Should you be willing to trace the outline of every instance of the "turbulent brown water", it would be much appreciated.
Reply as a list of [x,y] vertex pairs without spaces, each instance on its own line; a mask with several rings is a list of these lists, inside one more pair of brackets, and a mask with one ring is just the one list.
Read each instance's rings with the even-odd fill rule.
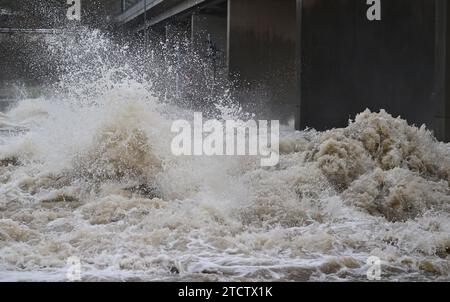
[[[130,79],[111,80],[117,70],[102,61],[92,63],[101,71],[95,79],[74,71],[61,80],[64,93],[55,90],[54,96],[21,101],[7,113],[0,115],[0,280],[66,280],[67,259],[74,256],[80,258],[83,280],[124,280],[271,281],[366,280],[367,260],[372,255],[381,258],[382,280],[450,280],[450,146],[437,141],[425,127],[418,128],[385,112],[362,112],[346,128],[320,132],[310,130],[302,132],[282,131],[280,165],[272,168],[261,168],[257,157],[174,157],[170,151],[171,120],[188,113],[174,106],[162,105],[150,96],[144,84]],[[221,104],[220,109],[228,118],[239,111]],[[105,39],[93,36],[95,47],[107,49]]]

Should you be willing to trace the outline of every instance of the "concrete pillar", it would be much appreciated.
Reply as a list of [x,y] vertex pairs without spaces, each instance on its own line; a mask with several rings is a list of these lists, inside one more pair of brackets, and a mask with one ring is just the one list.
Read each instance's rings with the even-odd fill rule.
[[208,56],[208,52],[213,48],[222,61],[225,61],[227,49],[227,16],[219,16],[199,13],[192,15],[191,33],[193,45],[198,52]]
[[298,101],[296,94],[296,68],[295,64],[296,52],[296,0],[229,0],[228,12],[229,16],[229,30],[228,34],[229,42],[229,69],[232,77],[239,79],[240,88],[238,92],[239,98],[244,104],[245,109],[257,113],[260,117],[279,119],[285,122],[294,118]]

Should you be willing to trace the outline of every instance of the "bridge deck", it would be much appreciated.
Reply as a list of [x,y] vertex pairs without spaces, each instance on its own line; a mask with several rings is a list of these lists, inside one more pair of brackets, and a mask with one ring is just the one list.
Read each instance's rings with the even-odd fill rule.
[[58,34],[62,32],[61,30],[57,29],[33,29],[27,28],[29,29],[17,28],[0,28],[0,34],[18,34],[16,33],[25,34]]

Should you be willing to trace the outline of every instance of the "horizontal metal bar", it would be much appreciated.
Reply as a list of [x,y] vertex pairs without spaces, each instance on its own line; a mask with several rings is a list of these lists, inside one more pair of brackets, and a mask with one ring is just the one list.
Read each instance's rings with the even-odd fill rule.
[[0,34],[11,34],[15,33],[34,34],[57,34],[62,33],[62,30],[56,29],[30,29],[12,28],[0,28]]

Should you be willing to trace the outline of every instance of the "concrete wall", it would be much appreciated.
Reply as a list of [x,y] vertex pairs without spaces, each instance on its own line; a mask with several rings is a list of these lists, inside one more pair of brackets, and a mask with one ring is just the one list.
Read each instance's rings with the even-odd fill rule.
[[301,129],[308,126],[320,129],[345,126],[349,118],[353,118],[357,113],[367,108],[374,110],[385,109],[395,116],[400,115],[411,123],[419,125],[424,123],[433,130],[440,139],[449,138],[445,131],[445,119],[445,98],[442,94],[443,66],[445,64],[442,39],[446,32],[442,28],[442,18],[446,16],[437,5],[443,1],[437,0],[396,0],[382,1],[382,17],[380,21],[369,21],[365,15],[369,6],[364,1],[354,0],[302,0],[301,45],[301,108],[300,113]]
[[218,93],[223,94],[223,89],[219,88],[228,79],[227,58],[227,18],[226,13],[222,15],[199,13],[192,14],[192,24],[191,33],[192,45],[197,53],[204,61],[204,63],[209,65],[212,73],[211,76],[212,77],[213,93]]
[[245,109],[258,113],[262,117],[278,119],[285,121],[294,117],[298,102],[296,96],[296,78],[295,59],[296,37],[296,0],[229,0],[229,70],[240,86],[239,93],[240,100],[246,104]]
[[437,97],[442,100],[440,103],[440,113],[438,116],[439,125],[443,134],[441,136],[445,141],[450,142],[450,4],[448,4],[446,0],[438,0],[438,8],[437,12],[440,20],[437,24],[440,29],[437,37],[441,37],[437,42],[438,47],[437,55],[443,59],[437,61],[437,65],[441,67],[437,71],[437,76],[441,79],[438,83],[438,91],[440,92]]
[[220,60],[222,64],[225,64],[227,49],[227,16],[219,16],[199,13],[199,14],[192,14],[192,27],[191,31],[192,35],[192,41],[194,46],[198,52],[207,57],[211,47],[213,47],[219,60]]

